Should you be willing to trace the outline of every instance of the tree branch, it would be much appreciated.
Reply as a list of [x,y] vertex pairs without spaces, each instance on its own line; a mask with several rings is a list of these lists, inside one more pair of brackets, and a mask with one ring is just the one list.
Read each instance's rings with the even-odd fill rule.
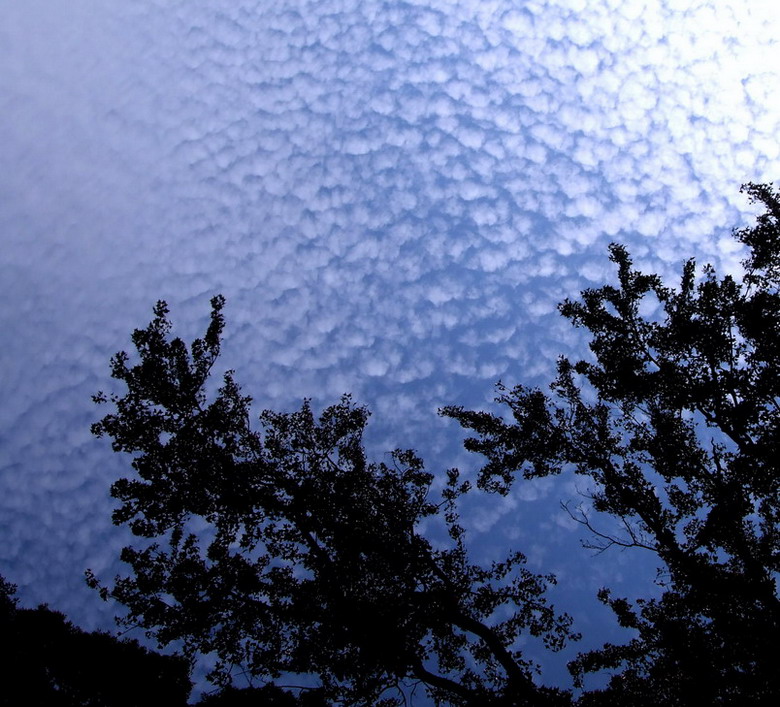
[[560,502],[560,505],[575,522],[582,525],[587,528],[589,532],[606,542],[603,544],[591,544],[583,542],[583,546],[587,549],[597,550],[598,555],[613,546],[617,546],[624,549],[634,547],[648,550],[657,553],[656,548],[641,541],[639,537],[634,529],[622,515],[620,518],[621,522],[628,535],[629,540],[623,540],[597,530],[591,523],[587,515],[580,505],[577,507],[578,515],[572,510],[569,503]]
[[418,657],[412,667],[413,673],[420,680],[436,688],[453,693],[467,700],[469,704],[477,705],[477,696],[473,691],[457,682],[448,678],[433,673],[426,669],[421,661]]

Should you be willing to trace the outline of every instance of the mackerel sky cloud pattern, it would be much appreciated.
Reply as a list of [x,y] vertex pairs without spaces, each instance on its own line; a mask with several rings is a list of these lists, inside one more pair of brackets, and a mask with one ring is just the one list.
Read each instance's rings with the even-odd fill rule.
[[[85,566],[107,576],[121,570],[114,558],[127,536],[110,526],[107,486],[128,465],[88,435],[97,413],[88,396],[107,385],[107,358],[129,345],[128,332],[148,321],[154,301],[166,298],[181,336],[200,334],[214,293],[226,294],[228,327],[224,358],[260,408],[291,409],[306,395],[322,406],[348,391],[375,411],[371,448],[417,447],[434,470],[456,463],[473,470],[475,462],[459,452],[457,431],[434,415],[439,404],[488,405],[496,380],[542,384],[558,354],[577,355],[581,340],[555,312],[558,301],[611,276],[605,248],[613,239],[625,243],[641,264],[671,277],[690,254],[733,270],[740,259],[727,234],[750,217],[738,185],[779,176],[778,22],[772,2],[548,1],[411,2],[328,0],[272,3],[150,0],[122,3],[0,0],[0,324],[4,339],[0,354],[0,570],[18,584],[25,603],[47,601],[87,627],[110,625],[111,607],[99,607],[81,580]],[[568,577],[586,594],[625,571],[625,557],[568,566],[565,555],[580,537],[557,511],[558,498],[576,497],[577,489],[560,483],[522,489],[502,502],[475,503],[465,509],[488,554],[496,538],[512,539],[537,563]],[[534,540],[532,528],[543,529],[551,542]],[[524,514],[533,520],[525,530],[515,521]]]

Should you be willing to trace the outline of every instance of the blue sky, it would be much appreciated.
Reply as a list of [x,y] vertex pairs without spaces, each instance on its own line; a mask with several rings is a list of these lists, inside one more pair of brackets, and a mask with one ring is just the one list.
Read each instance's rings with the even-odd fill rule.
[[[377,454],[397,446],[418,448],[433,471],[457,464],[467,471],[478,464],[459,449],[460,432],[434,414],[443,403],[487,407],[496,381],[544,384],[558,355],[582,353],[582,338],[556,314],[556,303],[611,276],[605,248],[612,240],[626,243],[639,264],[671,278],[689,255],[735,271],[740,258],[728,234],[751,218],[739,184],[776,179],[780,168],[777,19],[774,3],[602,0],[425,2],[146,0],[118,4],[95,0],[0,0],[0,564],[26,604],[47,601],[85,627],[110,626],[114,608],[100,604],[82,582],[86,566],[108,578],[121,569],[115,558],[128,535],[110,525],[109,485],[128,465],[88,432],[97,415],[89,395],[108,386],[108,358],[128,346],[130,330],[147,322],[156,299],[168,300],[179,335],[194,337],[206,323],[209,298],[220,291],[228,300],[225,360],[260,408],[293,409],[306,396],[323,406],[348,391],[374,411],[369,443]],[[463,510],[482,553],[511,541],[525,551],[534,567],[559,573],[563,599],[583,630],[611,634],[592,597],[603,584],[631,589],[633,576],[653,573],[635,557],[617,553],[592,559],[578,549],[581,533],[559,508],[558,501],[579,498],[573,481],[561,480],[518,487],[507,499],[476,499]]]

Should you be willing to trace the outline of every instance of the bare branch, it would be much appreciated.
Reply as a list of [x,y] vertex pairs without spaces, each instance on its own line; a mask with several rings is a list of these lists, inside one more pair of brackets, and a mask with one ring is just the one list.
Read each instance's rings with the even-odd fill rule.
[[561,502],[560,505],[574,521],[582,525],[602,542],[592,542],[582,541],[583,548],[594,550],[599,554],[614,546],[624,549],[629,548],[642,548],[657,553],[657,549],[645,542],[624,516],[620,516],[621,523],[628,537],[627,539],[617,537],[598,530],[592,524],[581,504],[576,507],[576,511],[572,509],[569,502]]

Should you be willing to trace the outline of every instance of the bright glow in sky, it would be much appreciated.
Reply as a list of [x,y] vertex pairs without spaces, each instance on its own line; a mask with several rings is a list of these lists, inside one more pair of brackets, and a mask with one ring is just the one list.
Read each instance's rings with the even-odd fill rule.
[[[560,353],[576,356],[582,340],[556,314],[555,303],[610,276],[605,247],[613,240],[624,242],[641,264],[671,276],[689,255],[733,269],[739,261],[727,234],[750,218],[739,184],[776,179],[780,165],[779,22],[775,3],[624,0],[421,2],[326,0],[271,3],[165,0],[108,3],[97,0],[0,0],[0,446],[0,572],[18,584],[24,603],[47,601],[86,627],[109,625],[112,608],[101,606],[82,583],[86,566],[107,577],[122,570],[115,559],[127,536],[110,525],[109,483],[128,465],[89,435],[92,393],[107,386],[109,356],[129,344],[129,332],[149,320],[154,301],[166,298],[184,337],[201,333],[212,294],[226,294],[228,327],[225,360],[261,408],[291,409],[307,395],[323,406],[348,390],[374,411],[374,448],[417,447],[432,470],[477,464],[459,451],[457,430],[434,415],[440,404],[487,405],[496,381],[543,383]],[[577,496],[564,484],[538,484],[509,498],[466,509],[485,546],[511,538],[540,567],[560,573],[568,601],[584,601],[606,582],[617,586],[634,571],[627,556],[585,558],[557,500]],[[602,619],[589,607],[578,620],[583,632]]]

